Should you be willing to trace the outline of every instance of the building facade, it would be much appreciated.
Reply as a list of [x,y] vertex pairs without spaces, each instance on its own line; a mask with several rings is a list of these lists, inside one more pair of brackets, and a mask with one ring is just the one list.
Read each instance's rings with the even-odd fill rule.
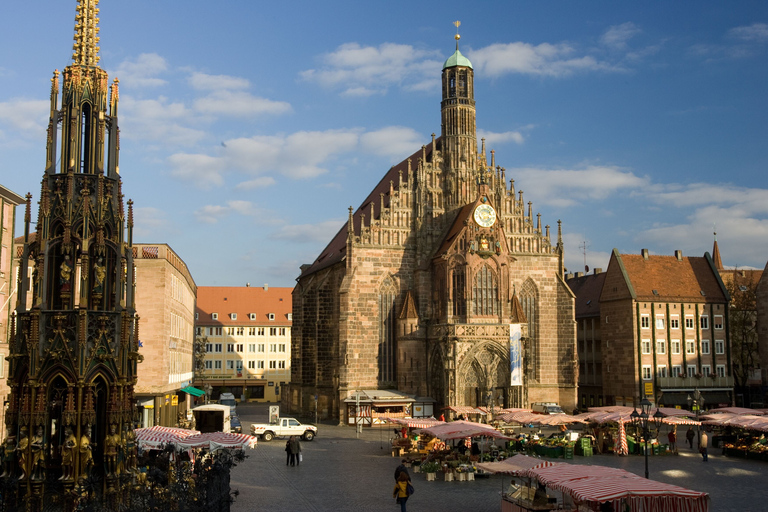
[[139,369],[135,392],[140,414],[140,426],[147,427],[156,425],[171,426],[178,424],[179,416],[184,417],[193,404],[191,396],[178,391],[192,383],[194,376],[194,318],[197,287],[184,261],[167,244],[133,244],[133,255],[136,272],[136,310],[141,322],[141,328],[139,336],[140,352],[145,358]]
[[98,66],[98,2],[81,0],[77,7],[73,61],[61,73],[53,72],[45,161],[35,233],[32,237],[31,197],[26,202],[24,237],[19,265],[15,325],[11,326],[8,382],[10,389],[5,421],[10,435],[6,445],[17,445],[10,468],[19,484],[18,499],[29,510],[43,510],[44,505],[64,499],[66,509],[74,509],[79,484],[93,475],[97,488],[118,498],[123,490],[118,474],[134,469],[136,460],[128,456],[118,470],[115,451],[122,437],[130,438],[134,427],[136,368],[141,359],[136,334],[134,265],[131,244],[133,217],[131,201],[125,212],[118,163],[118,82],[109,83],[107,73]]
[[590,407],[599,407],[604,405],[603,398],[603,363],[601,321],[600,314],[600,296],[606,275],[600,268],[595,268],[593,274],[585,275],[581,272],[574,274],[568,274],[566,281],[575,296],[575,315],[577,326],[577,352],[579,364],[578,385],[578,393],[579,409],[584,410]]
[[527,406],[536,401],[553,401],[571,409],[576,405],[576,357],[573,295],[563,280],[563,247],[559,221],[555,240],[533,209],[496,161],[494,152],[486,153],[484,141],[477,147],[474,72],[471,62],[460,53],[457,42],[456,52],[446,61],[442,69],[441,136],[389,170],[357,210],[350,208],[348,222],[312,264],[304,265],[293,295],[292,375],[289,402],[294,412],[312,413],[316,407],[321,418],[370,417],[393,410],[386,401],[370,403],[357,415],[351,409],[359,392],[376,397],[379,390],[434,398],[438,406]]
[[688,397],[698,389],[705,398],[704,408],[733,405],[733,382],[728,325],[728,294],[708,252],[702,257],[683,257],[681,250],[673,256],[650,255],[646,248],[639,255],[621,254],[614,248],[600,296],[603,399],[605,405],[637,405],[644,397],[656,404],[667,406],[688,406]]
[[195,333],[205,346],[203,370],[195,379],[195,386],[207,391],[214,400],[222,393],[233,393],[237,399],[260,402],[280,402],[291,374],[292,288],[262,286],[264,287],[199,287],[196,312]]
[[[25,202],[23,197],[0,185],[0,402],[5,403],[10,392],[7,382],[7,362],[5,358],[9,355],[9,324],[16,305],[16,298],[18,279],[14,276],[16,267],[14,245],[14,235],[16,216],[16,206]],[[5,416],[5,406],[0,411],[0,424],[4,424]],[[0,442],[4,439],[6,434],[3,428],[0,432]]]

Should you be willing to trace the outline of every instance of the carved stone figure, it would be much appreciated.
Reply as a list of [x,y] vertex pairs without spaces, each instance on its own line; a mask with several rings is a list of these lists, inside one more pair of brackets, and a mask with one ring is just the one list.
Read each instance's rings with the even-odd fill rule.
[[106,276],[106,269],[103,263],[103,258],[99,257],[98,261],[94,266],[94,284],[93,289],[94,293],[100,294],[103,293],[105,276]]
[[87,478],[93,465],[92,447],[91,438],[91,426],[88,424],[85,431],[81,437],[79,445],[80,463],[80,478]]
[[118,451],[121,446],[121,437],[116,430],[117,428],[115,424],[110,424],[110,432],[105,441],[105,454],[107,470],[107,474],[117,474],[117,461]]
[[7,436],[3,449],[3,473],[0,477],[9,477],[13,476],[15,472],[16,452],[17,447],[16,444],[15,437],[11,436]]
[[38,426],[36,432],[31,441],[31,473],[32,479],[45,479],[45,469],[44,460],[45,451],[44,442],[44,431],[43,426]]
[[72,480],[74,477],[74,466],[75,452],[77,448],[77,440],[71,427],[67,426],[65,430],[65,440],[62,446],[60,446],[60,450],[62,458],[62,475],[59,480]]
[[69,255],[65,256],[65,261],[62,262],[60,266],[60,291],[63,293],[69,293],[71,290],[71,285],[72,267],[70,264],[70,260]]
[[22,427],[20,434],[20,439],[16,449],[18,456],[18,463],[22,473],[19,479],[22,480],[26,479],[29,474],[28,459],[27,450],[29,446],[29,440],[26,427]]

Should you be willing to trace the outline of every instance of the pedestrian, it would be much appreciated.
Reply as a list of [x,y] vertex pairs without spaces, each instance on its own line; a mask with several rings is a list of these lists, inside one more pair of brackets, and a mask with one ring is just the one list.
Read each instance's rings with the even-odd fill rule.
[[686,433],[686,438],[688,443],[691,450],[693,450],[693,442],[695,435],[695,433],[691,425]]
[[699,450],[702,456],[703,461],[706,462],[708,461],[708,453],[707,449],[708,443],[708,436],[705,430],[701,435],[699,443]]
[[673,426],[672,430],[668,433],[668,438],[670,449],[671,452],[677,454],[676,441],[676,426]]
[[401,431],[402,437],[403,438],[407,438],[408,431],[407,426],[403,426]]
[[439,420],[443,422],[445,422],[445,418],[444,414],[441,414]]
[[406,459],[402,459],[400,464],[396,469],[394,474],[394,478],[397,483],[399,477],[401,473],[405,473],[409,478],[410,480],[410,476],[405,465],[407,461]]
[[286,461],[286,465],[289,465],[291,461],[292,457],[290,442],[291,436],[286,442],[285,449],[287,457]]
[[298,466],[302,460],[301,445],[298,436],[291,436],[290,440],[291,446],[291,452],[293,455],[296,465]]
[[410,494],[408,488],[412,489],[411,481],[406,471],[399,474],[393,490],[393,495],[396,499],[396,503],[400,504],[401,512],[406,512],[406,503]]

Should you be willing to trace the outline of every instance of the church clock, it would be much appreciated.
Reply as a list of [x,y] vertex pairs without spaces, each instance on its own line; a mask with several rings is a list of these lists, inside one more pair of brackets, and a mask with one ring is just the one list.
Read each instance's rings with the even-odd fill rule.
[[477,224],[483,227],[491,227],[495,223],[496,217],[496,213],[494,209],[491,205],[487,204],[481,204],[475,209],[474,214],[474,219]]

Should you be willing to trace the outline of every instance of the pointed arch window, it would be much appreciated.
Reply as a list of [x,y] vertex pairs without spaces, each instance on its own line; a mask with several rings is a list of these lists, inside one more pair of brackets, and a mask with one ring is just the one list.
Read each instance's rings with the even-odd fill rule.
[[461,317],[466,316],[466,301],[465,290],[466,288],[465,271],[463,267],[457,267],[452,272],[452,290],[453,308],[452,312],[453,316],[459,316]]
[[91,105],[88,103],[83,103],[82,108],[81,137],[81,152],[80,156],[81,166],[81,173],[90,173],[91,157],[91,149],[92,143],[91,139],[92,135],[91,121],[92,117],[91,110]]
[[379,307],[380,335],[378,361],[379,383],[395,383],[395,339],[396,327],[395,304],[395,287],[391,282],[387,282],[382,286],[379,297]]
[[488,265],[483,265],[477,273],[475,279],[473,287],[474,311],[474,315],[497,315],[498,291],[496,275]]

